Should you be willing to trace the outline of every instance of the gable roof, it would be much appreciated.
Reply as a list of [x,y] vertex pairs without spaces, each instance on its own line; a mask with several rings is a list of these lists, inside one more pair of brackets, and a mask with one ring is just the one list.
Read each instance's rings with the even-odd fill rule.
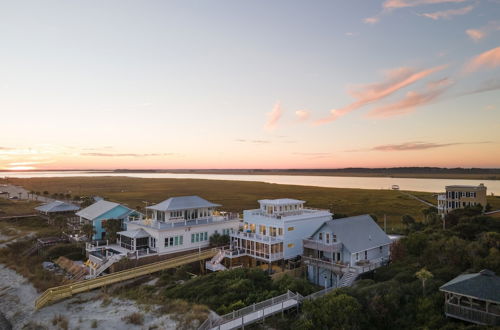
[[215,207],[222,206],[219,204],[215,204],[208,201],[198,196],[182,196],[180,197],[172,197],[158,204],[147,207],[149,209],[160,211],[172,211],[192,209],[203,208]]
[[335,219],[327,221],[311,236],[313,236],[318,232],[327,229],[336,235],[338,240],[352,253],[355,253],[391,243],[391,239],[388,236],[376,223],[370,215],[359,215],[361,216],[348,217],[339,219]]
[[121,206],[128,210],[118,217],[120,217],[128,213],[134,211],[120,204],[103,200],[101,200],[83,209],[75,214],[89,220],[92,220],[106,213],[119,206]]
[[35,208],[38,211],[47,213],[64,212],[79,211],[80,207],[73,204],[68,203],[56,200],[52,202],[44,204]]
[[450,292],[475,298],[482,300],[486,300],[498,303],[500,302],[500,277],[490,270],[483,270],[478,273],[460,275],[440,287],[441,292],[442,291]]

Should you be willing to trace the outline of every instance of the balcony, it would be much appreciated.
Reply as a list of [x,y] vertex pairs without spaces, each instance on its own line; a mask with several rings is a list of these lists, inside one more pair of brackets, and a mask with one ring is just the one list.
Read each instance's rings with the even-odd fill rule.
[[203,225],[223,222],[234,221],[239,221],[239,218],[236,216],[210,216],[189,220],[181,219],[177,220],[157,221],[150,218],[145,218],[138,220],[133,221],[129,221],[126,223],[137,225],[144,227],[162,230],[175,229],[175,228],[190,227],[199,225]]
[[478,324],[483,325],[500,325],[500,315],[485,311],[485,310],[462,306],[447,302],[445,304],[445,312],[446,316],[451,317]]
[[438,194],[437,199],[439,201],[446,201],[447,197],[446,198],[446,194]]
[[231,237],[245,239],[257,242],[264,243],[279,243],[283,242],[283,240],[282,236],[269,236],[255,233],[238,231],[236,232],[231,233]]
[[330,211],[326,209],[308,208],[301,208],[303,209],[289,211],[275,212],[271,214],[264,211],[260,209],[246,210],[244,212],[244,218],[251,216],[262,217],[280,220],[286,220],[300,217],[304,215],[319,213],[326,215],[330,214]]
[[340,242],[333,242],[329,244],[327,244],[317,241],[309,239],[304,239],[303,242],[303,247],[311,249],[326,252],[330,252],[337,253],[342,251],[342,243]]
[[303,255],[302,258],[304,264],[309,265],[317,266],[323,268],[328,269],[334,272],[339,274],[343,274],[351,271],[352,272],[357,272],[357,269],[349,266],[348,264],[339,263],[327,258],[320,259],[309,256]]

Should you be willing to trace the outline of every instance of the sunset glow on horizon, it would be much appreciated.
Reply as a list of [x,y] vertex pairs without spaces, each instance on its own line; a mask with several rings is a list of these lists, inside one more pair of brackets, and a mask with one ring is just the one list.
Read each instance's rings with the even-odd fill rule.
[[206,2],[186,1],[55,1],[53,7],[33,0],[24,2],[8,2],[0,5],[0,34],[3,44],[0,61],[0,170],[17,171],[71,169],[266,169],[423,166],[499,168],[500,163],[500,3],[496,1],[422,1],[392,0],[365,2],[341,1]]

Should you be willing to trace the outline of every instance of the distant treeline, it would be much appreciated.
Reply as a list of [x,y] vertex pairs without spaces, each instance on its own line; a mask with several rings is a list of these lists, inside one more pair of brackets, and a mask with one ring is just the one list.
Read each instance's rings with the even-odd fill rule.
[[209,171],[212,172],[243,172],[247,173],[251,172],[264,173],[280,172],[297,173],[357,173],[380,174],[454,174],[500,174],[500,168],[451,168],[429,167],[402,167],[380,168],[372,168],[350,167],[351,168],[331,169],[185,169],[157,170],[153,169],[147,170],[119,169],[115,170],[115,172],[194,172],[192,173]]

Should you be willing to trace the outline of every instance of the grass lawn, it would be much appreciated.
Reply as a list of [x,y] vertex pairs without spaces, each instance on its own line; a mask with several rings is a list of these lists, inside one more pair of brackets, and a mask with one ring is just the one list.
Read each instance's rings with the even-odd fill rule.
[[[198,195],[211,201],[223,205],[221,209],[235,212],[258,207],[257,200],[267,198],[295,198],[307,201],[307,206],[312,207],[332,209],[335,213],[348,215],[371,214],[376,215],[382,224],[384,215],[387,215],[388,225],[388,230],[400,228],[400,219],[402,215],[408,214],[417,219],[423,219],[421,211],[427,207],[420,202],[404,195],[397,191],[357,189],[329,188],[273,184],[256,182],[204,180],[198,179],[155,179],[120,177],[68,177],[66,178],[35,178],[25,179],[11,178],[8,182],[23,186],[28,190],[45,191],[51,193],[69,193],[73,195],[98,195],[107,199],[126,204],[131,208],[144,207],[143,200],[153,204],[173,196]],[[434,200],[431,193],[418,193],[419,197],[429,200]]]

